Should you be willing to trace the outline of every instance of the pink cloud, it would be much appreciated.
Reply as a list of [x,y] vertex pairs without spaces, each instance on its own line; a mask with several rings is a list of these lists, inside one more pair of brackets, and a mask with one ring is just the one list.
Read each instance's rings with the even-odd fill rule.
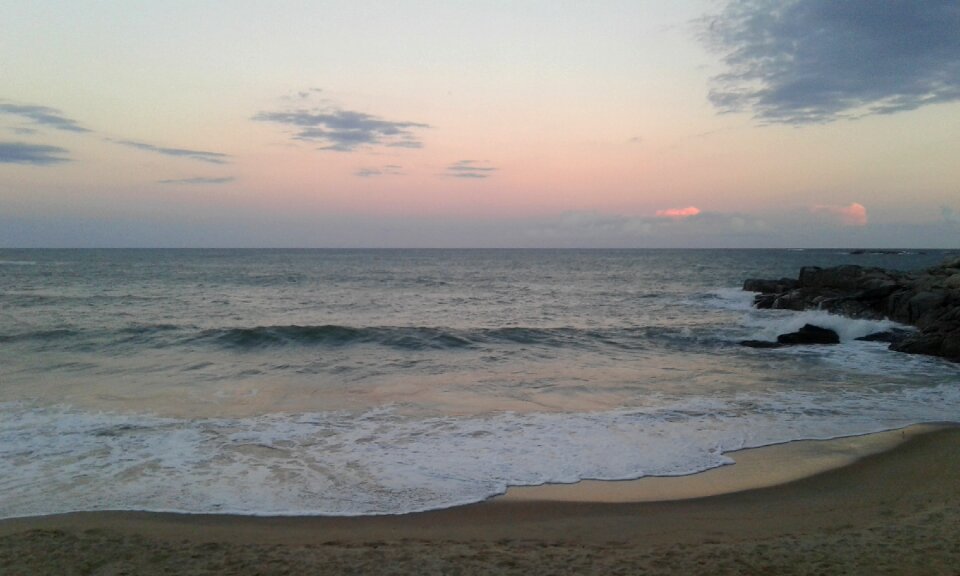
[[816,214],[825,213],[838,217],[843,225],[850,226],[864,226],[868,223],[867,209],[861,204],[855,202],[845,206],[837,205],[816,205],[811,208],[811,212]]
[[701,213],[700,209],[694,206],[689,206],[685,208],[676,208],[657,210],[655,214],[657,218],[667,218],[680,219],[695,216]]

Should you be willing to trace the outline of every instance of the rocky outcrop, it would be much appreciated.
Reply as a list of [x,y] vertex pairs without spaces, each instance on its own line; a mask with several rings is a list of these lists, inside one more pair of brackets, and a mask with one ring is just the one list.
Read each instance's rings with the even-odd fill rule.
[[891,349],[909,353],[934,355],[960,362],[960,257],[929,269],[910,273],[850,265],[829,268],[805,267],[800,270],[798,279],[763,280],[751,279],[744,282],[744,290],[760,292],[755,298],[757,308],[768,308],[798,310],[819,309],[854,318],[887,319],[917,327],[919,331],[907,335],[899,334],[891,340]]

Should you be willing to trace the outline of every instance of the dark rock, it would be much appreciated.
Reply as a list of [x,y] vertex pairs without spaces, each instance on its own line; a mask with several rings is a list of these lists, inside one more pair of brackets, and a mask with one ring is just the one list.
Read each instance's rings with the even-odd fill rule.
[[748,279],[744,282],[743,289],[745,291],[759,292],[765,294],[779,293],[796,288],[799,284],[798,280],[787,278],[782,278],[778,280]]
[[861,337],[855,339],[859,341],[880,342],[895,344],[901,342],[910,336],[912,332],[907,330],[894,328],[894,329],[874,333]]
[[754,306],[759,309],[769,309],[773,307],[778,297],[774,294],[758,294],[754,299]]
[[854,255],[862,255],[866,254],[877,255],[901,255],[908,254],[908,252],[903,250],[873,250],[857,249],[849,252],[849,254]]
[[794,289],[781,294],[777,295],[771,308],[801,311],[813,306],[808,306],[808,297],[806,293],[799,289]]
[[810,324],[806,324],[796,332],[778,335],[777,343],[788,345],[815,344],[838,344],[840,341],[839,336],[835,331]]
[[906,338],[899,342],[893,343],[890,347],[891,350],[914,354],[919,354],[940,356],[942,351],[943,338],[933,334],[918,333]]
[[942,292],[925,291],[914,294],[907,302],[908,323],[920,323],[920,320],[927,316],[933,311],[942,306],[946,299],[946,294]]

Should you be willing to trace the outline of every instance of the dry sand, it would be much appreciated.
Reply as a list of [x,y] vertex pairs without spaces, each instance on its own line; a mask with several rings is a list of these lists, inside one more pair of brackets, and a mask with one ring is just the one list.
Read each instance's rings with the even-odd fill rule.
[[[699,498],[645,502],[604,501],[598,486],[584,485],[580,498],[550,496],[549,490],[454,509],[403,516],[367,518],[269,518],[141,513],[87,513],[0,521],[0,571],[1,575],[66,574],[763,574],[927,574],[960,575],[960,427],[942,427],[935,430],[913,428],[892,449],[896,434],[858,446],[793,444],[737,455],[738,462],[756,461],[758,469],[780,471],[805,453],[839,452],[843,457],[829,461],[841,466],[782,484]],[[762,485],[777,481],[744,465],[739,474],[749,480],[693,480],[707,486]],[[644,499],[654,491],[638,482],[615,484],[631,493],[618,499]],[[715,473],[736,476],[739,464]],[[890,448],[855,460],[855,455],[877,451],[878,447]]]

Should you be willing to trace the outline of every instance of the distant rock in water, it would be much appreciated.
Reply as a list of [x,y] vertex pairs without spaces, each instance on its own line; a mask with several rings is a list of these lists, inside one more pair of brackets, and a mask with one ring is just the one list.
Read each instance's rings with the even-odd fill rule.
[[806,324],[797,331],[797,332],[779,335],[777,339],[777,343],[790,345],[803,344],[838,344],[840,340],[839,336],[835,331],[810,324]]
[[783,334],[777,336],[777,341],[749,340],[741,341],[740,345],[756,348],[778,348],[791,345],[830,344],[836,344],[840,342],[839,336],[835,331],[810,324],[806,324],[796,332]]
[[933,355],[960,362],[960,257],[931,268],[911,273],[850,265],[829,268],[803,267],[797,279],[764,280],[750,279],[744,282],[744,290],[759,292],[753,303],[759,308],[800,310],[817,309],[854,318],[887,319],[917,327],[917,332],[896,331],[888,336],[873,335],[863,338],[892,343],[890,349],[909,353]]

